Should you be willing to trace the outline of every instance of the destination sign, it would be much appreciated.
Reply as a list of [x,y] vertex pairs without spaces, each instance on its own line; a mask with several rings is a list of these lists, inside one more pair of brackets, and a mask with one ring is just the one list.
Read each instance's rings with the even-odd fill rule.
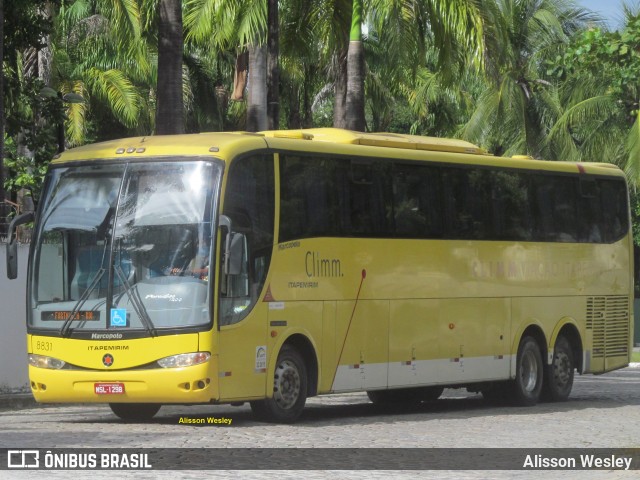
[[[72,313],[71,311],[42,311],[41,314],[41,321],[67,321]],[[80,321],[96,321],[100,320],[100,311],[84,311],[82,310],[75,312],[73,320]]]

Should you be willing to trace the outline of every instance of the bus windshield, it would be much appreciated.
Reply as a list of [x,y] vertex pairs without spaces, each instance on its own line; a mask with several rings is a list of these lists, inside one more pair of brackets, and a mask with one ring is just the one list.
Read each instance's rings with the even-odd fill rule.
[[107,329],[122,333],[140,331],[153,335],[177,328],[207,325],[210,321],[209,280],[214,205],[221,169],[213,162],[190,161],[157,161],[123,164],[105,164],[51,169],[43,201],[32,266],[30,328],[58,330],[61,335]]

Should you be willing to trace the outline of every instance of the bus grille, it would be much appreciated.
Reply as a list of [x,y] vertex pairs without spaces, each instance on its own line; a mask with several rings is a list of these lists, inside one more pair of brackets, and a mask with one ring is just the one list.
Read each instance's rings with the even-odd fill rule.
[[600,297],[588,297],[587,302],[586,328],[593,331],[593,349],[592,354],[594,358],[624,356],[628,355],[630,328],[629,319],[629,298],[625,296],[604,296]]

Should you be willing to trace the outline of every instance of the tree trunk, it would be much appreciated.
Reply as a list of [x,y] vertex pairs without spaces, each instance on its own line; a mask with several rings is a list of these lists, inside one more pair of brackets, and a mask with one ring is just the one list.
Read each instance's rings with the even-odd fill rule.
[[299,98],[300,94],[300,87],[297,85],[291,85],[289,93],[290,93],[288,118],[287,127],[289,129],[299,129],[302,125],[301,121],[300,108],[300,102]]
[[[53,55],[51,47],[51,35],[49,34],[43,38],[43,46],[38,50],[37,55],[38,77],[46,86],[51,87],[52,85],[52,71]],[[41,7],[45,17],[49,20],[53,20],[54,10],[51,1],[47,1],[44,6]]]
[[158,57],[158,69],[156,123],[156,134],[162,135],[167,134],[177,134],[184,133],[184,118],[182,73],[183,39],[181,0],[159,0]]
[[268,126],[267,115],[267,87],[266,83],[267,77],[266,46],[249,45],[249,73],[247,114],[246,129],[253,132],[267,130]]
[[334,101],[333,124],[334,128],[347,128],[346,119],[347,78],[347,59],[346,52],[340,50],[338,53],[335,83],[335,96]]
[[361,27],[362,21],[362,0],[353,0],[353,10],[351,31],[347,57],[347,78],[346,101],[346,128],[357,131],[365,131],[364,95],[364,49],[362,41]]
[[242,53],[238,54],[236,58],[234,78],[234,88],[231,96],[231,100],[236,101],[243,101],[244,97],[244,92],[247,85],[248,57],[248,51],[243,51]]
[[277,130],[279,126],[280,107],[279,100],[279,85],[280,81],[279,68],[279,29],[278,0],[268,0],[268,28],[267,47],[268,51],[267,56],[267,104],[268,126],[269,130]]

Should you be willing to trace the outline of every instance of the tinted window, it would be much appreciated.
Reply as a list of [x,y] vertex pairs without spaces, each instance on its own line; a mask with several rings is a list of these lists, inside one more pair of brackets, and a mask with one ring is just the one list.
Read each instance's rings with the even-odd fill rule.
[[444,176],[445,204],[448,233],[449,238],[458,239],[489,239],[493,237],[493,223],[490,199],[492,184],[491,172],[482,169],[460,168],[446,168]]
[[441,168],[419,165],[410,165],[398,164],[395,168],[393,183],[394,197],[394,215],[395,233],[397,237],[420,238],[441,238],[444,232],[443,219],[443,211],[441,189]]
[[530,193],[529,182],[529,176],[523,173],[506,171],[495,171],[491,173],[493,186],[492,199],[492,206],[494,222],[494,240],[510,240],[531,241],[533,232],[533,227],[529,197]]
[[280,237],[281,242],[297,238],[306,238],[318,236],[389,236],[393,233],[390,169],[389,162],[299,156],[281,155],[280,167],[281,175],[281,204]]
[[619,240],[626,234],[629,229],[628,202],[627,192],[625,183],[621,180],[615,180],[601,179],[599,182],[601,195],[603,218],[602,224],[605,233],[604,238],[606,242],[613,242]]
[[563,174],[549,174],[484,167],[433,165],[422,163],[407,163],[386,159],[345,159],[288,155],[281,155],[281,200],[280,241],[321,236],[404,238],[562,242],[613,242],[623,237],[628,230],[628,212],[626,186],[622,180]]
[[340,195],[339,191],[345,185],[339,185],[335,173],[335,160],[324,159],[315,157],[281,156],[280,167],[281,178],[280,221],[280,241],[285,241],[297,238],[307,238],[317,236],[338,236],[340,215],[338,199]]
[[533,175],[532,179],[533,187],[533,208],[535,219],[534,239],[540,241],[577,242],[579,238],[578,230],[576,197],[577,177],[544,175]]

